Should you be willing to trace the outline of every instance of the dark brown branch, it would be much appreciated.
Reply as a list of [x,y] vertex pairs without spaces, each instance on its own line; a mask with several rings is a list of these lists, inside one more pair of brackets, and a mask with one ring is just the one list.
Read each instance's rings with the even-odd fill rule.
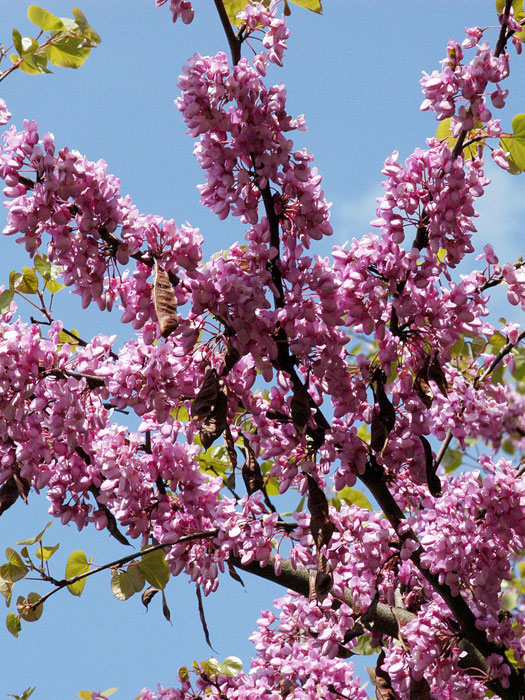
[[510,15],[510,11],[512,7],[512,0],[506,0],[505,7],[503,13],[503,19],[498,39],[494,53],[494,55],[498,58],[505,49],[507,41],[511,37],[514,32],[510,31],[507,34],[508,19]]
[[[309,591],[310,570],[302,567],[293,568],[289,560],[282,560],[280,576],[275,573],[273,556],[266,565],[260,566],[258,562],[252,562],[248,564],[242,564],[239,557],[232,557],[231,561],[236,568],[264,579],[308,597]],[[398,638],[400,630],[404,625],[416,619],[417,615],[403,608],[391,606],[378,602],[371,611],[365,611],[361,618],[363,625],[358,621],[356,625],[364,626],[392,638]],[[488,675],[488,668],[482,655],[472,644],[465,640],[460,640],[459,648],[467,653],[461,662],[461,666],[468,674],[477,678]],[[498,687],[497,691],[504,700],[515,700],[519,697],[510,692]],[[355,607],[350,591],[346,590],[344,596],[344,600],[351,608]],[[333,592],[334,597],[339,600],[338,596]]]
[[[459,625],[462,637],[471,644],[486,658],[494,653],[505,658],[505,646],[489,640],[485,631],[479,629],[476,625],[476,617],[465,600],[461,595],[454,595],[448,585],[441,583],[438,576],[432,573],[421,561],[421,554],[423,550],[416,536],[412,530],[399,532],[400,525],[404,522],[405,517],[389,490],[386,483],[382,468],[371,461],[364,474],[360,476],[361,481],[367,486],[401,540],[411,539],[418,544],[418,548],[411,555],[412,562],[445,602]],[[517,700],[521,698],[520,689],[522,681],[512,665],[509,679],[510,687],[508,691],[499,686],[496,691],[501,697]],[[495,684],[490,688],[495,689]]]
[[241,34],[237,35],[234,32],[223,3],[222,0],[214,0],[216,8],[220,18],[229,46],[233,65],[237,65],[241,57],[241,46],[242,42],[241,38]]

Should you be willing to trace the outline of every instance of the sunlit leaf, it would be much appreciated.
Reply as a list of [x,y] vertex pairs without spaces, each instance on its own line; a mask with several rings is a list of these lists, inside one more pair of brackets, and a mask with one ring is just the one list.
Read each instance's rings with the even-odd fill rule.
[[65,29],[65,25],[60,18],[54,15],[43,8],[35,5],[32,5],[28,7],[27,13],[30,21],[45,31],[61,31]]
[[224,659],[223,665],[222,663],[223,668],[222,673],[227,676],[234,677],[238,676],[242,671],[242,660],[235,656],[229,656]]
[[322,15],[322,0],[288,0],[295,4]]
[[60,67],[76,69],[83,65],[90,54],[91,48],[82,46],[82,38],[71,36],[65,36],[46,48],[45,51],[48,60],[53,64]]
[[353,505],[363,509],[374,511],[370,503],[364,494],[359,490],[348,487],[344,487],[344,488],[336,493],[339,499],[348,505]]
[[525,170],[525,113],[520,113],[515,116],[512,121],[513,137],[502,138],[500,143],[503,150],[510,153],[508,161],[521,171]]
[[21,625],[19,616],[14,614],[13,612],[9,612],[6,619],[6,626],[8,630],[13,636],[18,637],[18,634],[21,629]]
[[59,548],[61,544],[58,544],[54,546],[43,546],[35,551],[35,557],[41,560],[47,561]]
[[169,567],[166,561],[164,552],[161,550],[157,550],[143,555],[141,559],[140,566],[148,583],[158,589],[163,589],[169,581],[170,576]]
[[29,570],[17,552],[11,548],[7,548],[6,551],[7,563],[2,565],[0,568],[0,574],[1,578],[9,582],[13,583],[24,578]]
[[136,592],[133,584],[127,572],[123,571],[117,571],[112,575],[111,582],[111,588],[112,592],[117,599],[124,601],[130,598]]
[[[90,562],[88,562],[85,552],[81,550],[75,550],[69,557],[66,565],[65,576],[66,579],[70,579],[88,572],[90,568]],[[80,596],[86,584],[86,577],[67,586],[68,590],[75,596]]]
[[17,545],[26,545],[31,546],[37,542],[41,541],[44,534],[47,530],[53,523],[50,520],[46,525],[35,537],[21,540],[14,543]]
[[4,314],[9,312],[14,295],[14,290],[10,289],[5,289],[0,295],[0,314]]

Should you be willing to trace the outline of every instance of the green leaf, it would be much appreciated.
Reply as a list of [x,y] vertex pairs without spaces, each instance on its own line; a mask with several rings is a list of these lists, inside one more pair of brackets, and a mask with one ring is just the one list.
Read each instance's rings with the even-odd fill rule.
[[5,289],[0,295],[0,314],[4,314],[9,312],[10,308],[14,295],[14,290],[10,289]]
[[46,256],[42,254],[35,255],[34,262],[36,271],[42,276],[44,280],[51,279],[51,272],[52,266]]
[[203,671],[209,676],[214,678],[221,672],[220,669],[221,663],[214,657],[210,657],[210,658],[201,662],[201,666]]
[[22,53],[25,55],[33,53],[39,49],[39,45],[37,41],[33,38],[29,36],[24,36],[22,39]]
[[513,137],[502,138],[500,142],[501,147],[506,151],[510,152],[510,156],[508,157],[509,163],[521,171],[525,170],[525,113],[520,113],[515,116],[512,121]]
[[93,692],[95,691],[82,690],[78,691],[78,695],[81,700],[92,700]]
[[10,607],[9,606],[11,602],[12,593],[14,585],[13,582],[7,581],[0,577],[0,593],[5,597],[6,607]]
[[442,465],[445,470],[447,474],[453,473],[455,470],[461,466],[462,462],[463,453],[459,450],[449,449],[446,452],[442,462]]
[[43,604],[38,605],[35,609],[27,607],[36,603],[42,598],[39,594],[32,591],[26,598],[19,596],[16,605],[20,618],[28,622],[37,621],[42,616],[43,610]]
[[90,47],[82,46],[83,39],[76,36],[65,36],[45,49],[45,53],[50,62],[57,66],[76,69],[83,65],[91,51]]
[[145,577],[139,562],[134,562],[127,567],[126,572],[134,588],[134,592],[140,592],[143,588],[145,584]]
[[132,581],[127,572],[123,571],[116,571],[111,578],[111,588],[112,592],[117,599],[124,601],[130,598],[136,591]]
[[39,548],[35,551],[35,556],[40,560],[46,561],[60,548],[60,543],[52,547],[50,546],[43,546]]
[[178,671],[178,676],[181,682],[187,682],[189,679],[189,671],[187,667],[185,666],[181,666]]
[[13,636],[18,637],[18,634],[21,629],[21,625],[19,616],[14,614],[13,612],[9,612],[6,619],[6,625],[8,630]]
[[101,695],[102,696],[107,698],[118,690],[118,688],[114,687],[112,688],[110,688],[102,692]]
[[156,550],[156,551],[145,554],[141,557],[140,567],[148,583],[156,588],[164,589],[170,577],[169,567],[166,561],[164,552],[161,550]]
[[18,696],[19,695],[8,694],[9,697],[12,697],[16,699],[14,700],[28,700],[28,699],[33,693],[36,689],[36,686],[32,688],[27,688],[27,689],[23,691],[22,695]]
[[14,543],[17,545],[26,545],[31,546],[37,542],[41,541],[44,534],[47,530],[53,523],[50,521],[39,534],[32,538],[20,540]]
[[266,489],[267,495],[272,496],[279,495],[279,482],[275,477],[270,477],[266,483]]
[[29,570],[17,552],[11,548],[7,548],[6,551],[8,562],[0,567],[0,577],[6,581],[13,583],[24,578]]
[[368,635],[364,635],[360,637],[358,642],[356,646],[352,647],[351,651],[355,654],[365,655],[369,655],[377,653],[378,647],[372,647],[371,642],[371,637]]
[[337,492],[337,497],[342,501],[348,505],[354,505],[360,508],[369,510],[374,511],[370,503],[364,494],[359,490],[348,487],[344,487],[343,489]]
[[35,294],[38,290],[38,278],[34,269],[35,268],[23,267],[21,274],[17,274],[16,280],[14,285],[16,290],[24,294]]
[[45,282],[45,288],[52,294],[54,294],[64,289],[65,285],[55,280],[50,280]]
[[[512,5],[513,10],[515,19],[520,19],[523,15],[523,0],[513,0]],[[500,14],[504,11],[506,0],[496,0],[496,9],[498,14]]]
[[231,677],[235,677],[239,675],[242,671],[242,661],[238,657],[232,656],[227,656],[223,662],[221,672],[225,675]]
[[45,31],[62,31],[66,29],[65,25],[60,18],[40,7],[35,5],[32,5],[28,7],[27,13],[30,21]]
[[101,43],[101,39],[97,32],[90,26],[85,16],[82,11],[78,8],[74,7],[72,10],[74,16],[78,27],[83,36],[93,45],[97,45]]
[[322,9],[322,4],[321,0],[291,0],[291,2],[304,8],[310,10],[319,14],[322,14],[323,10]]
[[[47,59],[44,55],[35,53],[33,54],[25,54],[23,62],[19,66],[20,70],[28,74],[34,74],[51,73],[51,71],[47,69]],[[11,60],[15,62],[19,61],[17,56],[15,61],[11,55]]]
[[12,31],[13,42],[16,50],[20,56],[23,52],[22,42],[22,38],[21,34],[18,30],[14,28]]
[[231,23],[237,26],[241,23],[236,19],[236,15],[240,12],[244,10],[247,3],[246,0],[223,0],[224,7]]
[[183,422],[187,422],[189,419],[189,414],[185,406],[181,405],[169,413],[175,420]]
[[[448,148],[452,150],[456,144],[457,139],[454,135],[450,126],[451,118],[447,118],[441,121],[440,121],[436,131],[436,138],[442,141],[446,139]],[[480,143],[483,147],[486,144],[484,139],[474,143],[463,149],[463,153],[465,157],[472,159],[477,155],[477,148]],[[473,132],[483,127],[482,123],[478,121],[475,121],[475,129],[469,132],[466,138],[467,142],[473,134]]]
[[[88,572],[90,568],[90,561],[88,562],[85,552],[81,550],[75,550],[69,557],[66,565],[65,578],[69,579]],[[86,580],[85,578],[67,586],[68,590],[75,596],[80,596],[86,584]]]

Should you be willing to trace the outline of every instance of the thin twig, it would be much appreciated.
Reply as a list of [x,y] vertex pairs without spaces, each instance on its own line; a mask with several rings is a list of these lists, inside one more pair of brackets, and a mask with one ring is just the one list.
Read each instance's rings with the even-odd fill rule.
[[181,537],[174,543],[155,544],[140,551],[120,558],[95,568],[71,578],[59,581],[57,586],[43,596],[37,601],[30,606],[33,610],[43,603],[53,595],[65,587],[87,578],[101,571],[115,567],[119,567],[147,554],[172,546],[174,544],[189,542],[199,539],[218,536],[219,531],[218,527],[216,529],[199,533],[195,533]]

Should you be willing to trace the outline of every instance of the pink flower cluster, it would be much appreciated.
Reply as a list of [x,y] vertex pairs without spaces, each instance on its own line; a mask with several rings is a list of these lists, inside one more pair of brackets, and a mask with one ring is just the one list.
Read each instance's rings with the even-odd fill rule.
[[[192,22],[194,15],[194,11],[191,2],[188,0],[170,0],[170,11],[172,14],[172,21],[176,22],[180,17],[185,25]],[[159,7],[166,4],[167,0],[156,0],[156,6]]]
[[[50,134],[39,136],[35,121],[5,131],[0,159],[8,210],[7,235],[16,235],[32,256],[44,250],[86,307],[94,301],[100,309],[122,308],[122,320],[138,332],[116,352],[115,337],[98,336],[72,350],[58,321],[47,332],[14,319],[15,305],[0,322],[0,483],[16,475],[38,492],[46,487],[52,514],[79,527],[122,528],[129,537],[163,542],[173,576],[183,572],[208,595],[215,590],[232,557],[280,571],[286,556],[294,567],[316,568],[321,553],[333,571],[334,594],[351,597],[335,609],[332,593],[321,602],[289,594],[278,602],[279,618],[265,611],[254,636],[256,654],[250,670],[236,677],[196,675],[195,685],[183,678],[180,690],[143,691],[142,700],[190,699],[200,694],[220,698],[367,698],[343,656],[356,646],[352,631],[375,602],[402,607],[416,617],[401,630],[402,645],[384,637],[384,669],[400,699],[412,698],[414,683],[426,680],[435,699],[481,699],[484,679],[465,673],[457,623],[436,587],[466,601],[481,632],[523,660],[525,648],[520,632],[502,612],[502,587],[525,544],[525,486],[510,463],[481,456],[479,471],[441,477],[441,491],[430,486],[434,445],[450,432],[463,448],[468,438],[479,438],[497,449],[507,434],[524,429],[522,396],[488,376],[496,355],[474,357],[468,366],[453,358],[453,346],[465,335],[491,337],[495,328],[487,321],[490,286],[506,282],[509,302],[525,306],[525,276],[521,263],[501,265],[491,248],[484,249],[487,270],[454,277],[451,271],[473,251],[474,203],[488,185],[480,155],[465,159],[434,138],[401,163],[396,152],[384,162],[385,183],[373,226],[380,231],[335,248],[330,259],[308,250],[332,231],[328,207],[311,153],[294,145],[289,133],[304,129],[304,118],[289,116],[283,84],[267,88],[262,81],[269,61],[281,65],[289,33],[275,3],[253,2],[240,15],[247,37],[264,32],[262,52],[231,67],[225,54],[192,57],[179,80],[182,93],[176,103],[196,143],[194,152],[207,177],[200,189],[202,202],[224,220],[231,212],[246,226],[245,238],[203,263],[198,230],[137,211],[103,161],[92,163],[75,150],[57,150]],[[424,109],[433,109],[441,119],[452,115],[455,134],[481,120],[494,136],[499,130],[486,105],[486,85],[494,82],[493,106],[502,107],[506,96],[498,84],[508,75],[508,55],[495,56],[478,29],[468,30],[466,43],[450,42],[442,71],[423,78]],[[373,460],[402,513],[390,517],[345,503],[327,510],[333,532],[328,543],[314,543],[315,515],[299,508],[284,523],[255,482],[277,480],[280,495],[294,488],[305,498],[314,490],[353,486]],[[162,341],[153,290],[153,269],[159,263],[168,276],[179,321]],[[225,472],[235,473],[241,448],[247,461],[243,473],[247,495],[225,497],[223,476],[211,476],[206,461],[214,454]],[[202,449],[204,431],[227,425],[227,446],[214,453]],[[505,686],[511,669],[507,659],[496,652],[487,659],[487,673]],[[136,432],[114,423],[115,411],[132,411],[142,421]],[[172,18],[192,21],[192,4],[170,0]],[[519,327],[511,322],[503,330],[511,343],[519,343]],[[478,45],[470,64],[463,65],[463,50]],[[201,533],[191,544],[180,538]],[[408,229],[415,241],[404,246]],[[0,120],[8,116],[0,102]]]

